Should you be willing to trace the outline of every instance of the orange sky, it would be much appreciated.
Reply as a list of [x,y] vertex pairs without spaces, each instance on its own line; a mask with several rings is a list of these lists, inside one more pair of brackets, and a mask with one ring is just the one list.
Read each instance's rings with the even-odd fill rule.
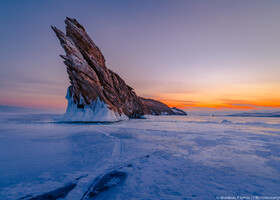
[[262,109],[271,108],[280,109],[280,92],[279,92],[280,85],[276,84],[272,85],[273,84],[262,84],[260,85],[234,85],[230,87],[224,88],[215,88],[207,87],[199,91],[182,93],[167,93],[159,95],[154,97],[162,101],[171,107],[176,107],[188,109],[193,108],[203,108],[226,109]]
[[[255,109],[280,109],[280,94],[278,89],[280,86],[276,84],[272,84],[246,85],[242,84],[229,86],[225,88],[221,87],[201,86],[193,90],[188,90],[186,91],[182,90],[166,91],[165,85],[157,85],[157,84],[147,87],[142,85],[142,87],[134,83],[136,87],[136,93],[141,96],[148,98],[153,98],[161,101],[172,107],[176,107],[184,109],[191,109],[200,110],[200,108],[227,109],[242,109],[246,110]],[[13,105],[27,107],[58,109],[65,109],[67,105],[67,102],[64,95],[68,82],[64,85],[57,94],[50,94],[44,91],[38,91],[35,93],[31,92],[13,91],[3,92],[1,97],[0,104],[9,105]],[[173,87],[177,89],[179,87]]]

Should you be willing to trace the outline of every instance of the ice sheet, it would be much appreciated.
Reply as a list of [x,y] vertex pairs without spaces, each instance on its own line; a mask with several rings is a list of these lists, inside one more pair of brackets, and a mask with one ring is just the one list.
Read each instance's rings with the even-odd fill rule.
[[113,123],[53,123],[53,119],[58,115],[46,115],[0,114],[0,199],[30,199],[34,197],[45,197],[49,195],[62,199],[185,199],[214,199],[218,196],[265,196],[279,196],[280,182],[280,119],[274,118],[205,117],[178,116],[146,116],[146,119],[134,119]]

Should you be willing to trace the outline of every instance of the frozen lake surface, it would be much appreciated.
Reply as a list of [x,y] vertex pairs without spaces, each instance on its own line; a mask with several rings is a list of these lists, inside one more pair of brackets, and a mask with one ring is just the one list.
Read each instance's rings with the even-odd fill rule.
[[6,114],[0,114],[0,199],[125,199],[214,199],[224,196],[280,196],[280,118],[199,117],[173,116],[147,116],[147,119],[138,119],[106,124],[82,124],[52,123],[52,119],[58,116],[46,114]]

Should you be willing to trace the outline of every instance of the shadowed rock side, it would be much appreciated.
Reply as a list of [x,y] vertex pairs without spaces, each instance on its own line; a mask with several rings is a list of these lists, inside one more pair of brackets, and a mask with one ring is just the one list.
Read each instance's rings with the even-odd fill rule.
[[[106,67],[104,56],[88,35],[82,25],[81,25],[74,19],[67,18],[65,21],[66,25],[66,34],[52,26],[52,27],[67,55],[61,55],[67,68],[68,73],[71,85],[69,86],[67,95],[68,103],[68,107],[65,115],[82,115],[87,114],[87,121],[90,115],[97,115],[98,113],[97,109],[103,109],[102,113],[108,113],[105,115],[111,115],[113,112],[117,117],[122,116],[133,118],[139,117],[145,114],[159,114],[163,113],[174,114],[174,112],[166,105],[160,102],[148,99],[139,98],[130,86],[128,86],[120,76]],[[77,121],[78,119],[69,118],[69,121]],[[81,110],[83,110],[83,114],[81,114]]]

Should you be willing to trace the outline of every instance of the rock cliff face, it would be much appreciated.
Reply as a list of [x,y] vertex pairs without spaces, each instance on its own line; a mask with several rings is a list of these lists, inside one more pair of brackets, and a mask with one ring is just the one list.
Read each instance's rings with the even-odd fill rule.
[[111,119],[114,121],[126,117],[134,118],[139,117],[145,114],[159,114],[163,113],[170,114],[175,114],[167,105],[157,101],[138,97],[131,87],[127,85],[123,79],[117,74],[106,67],[105,59],[99,48],[94,43],[88,35],[82,25],[81,25],[74,19],[67,18],[65,21],[66,25],[66,34],[52,26],[52,27],[67,55],[61,55],[67,68],[68,73],[71,85],[69,86],[66,98],[68,99],[68,107],[63,120],[77,121],[85,117],[85,121],[98,120],[93,117],[100,117],[106,121]]

